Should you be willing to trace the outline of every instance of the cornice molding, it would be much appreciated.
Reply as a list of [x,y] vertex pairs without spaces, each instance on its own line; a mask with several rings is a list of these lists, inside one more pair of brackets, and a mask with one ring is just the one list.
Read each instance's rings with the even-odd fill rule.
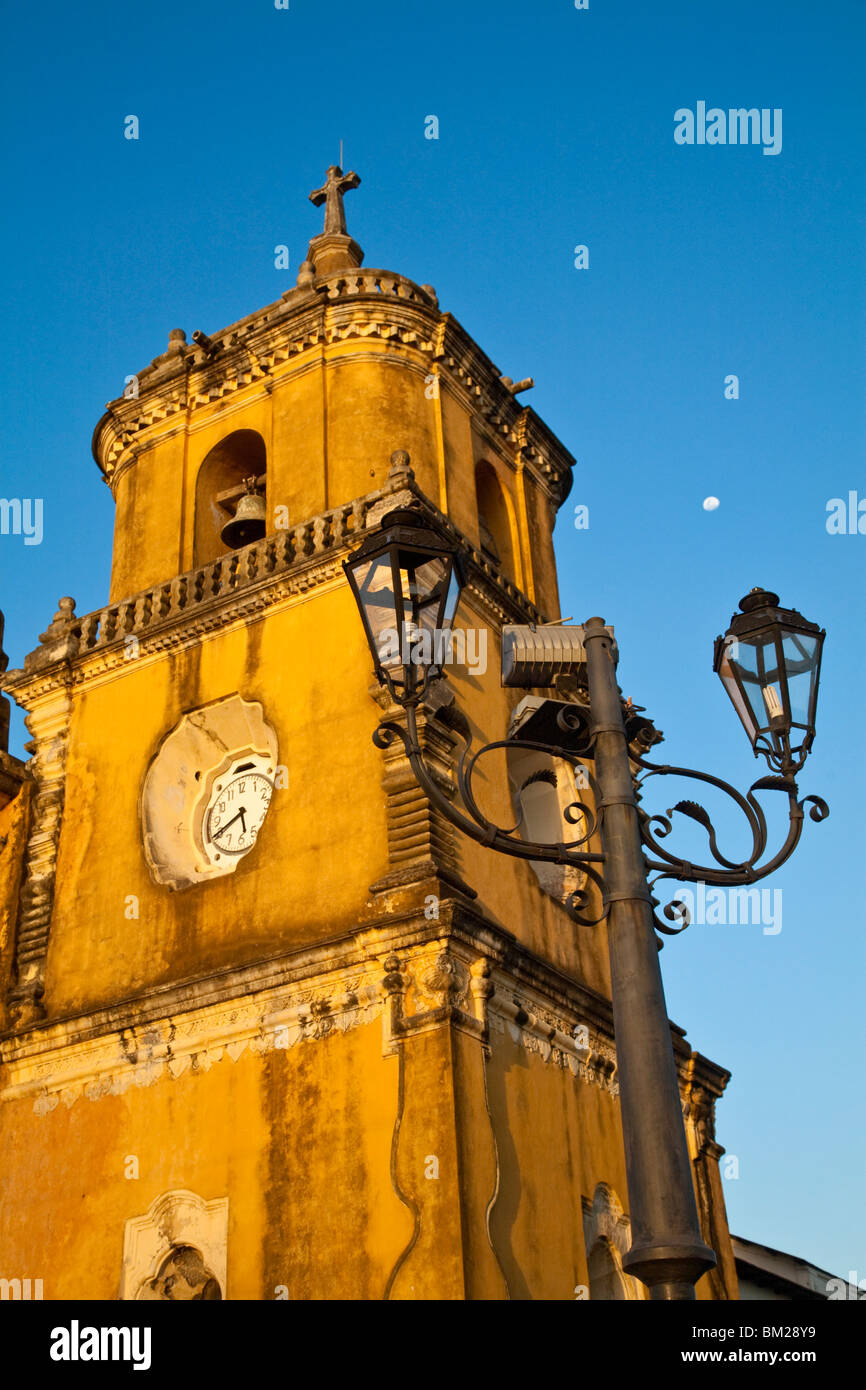
[[138,396],[111,401],[93,433],[93,456],[112,488],[143,447],[171,434],[179,425],[153,431],[181,412],[191,420],[195,412],[257,384],[267,393],[287,378],[278,369],[296,357],[355,339],[379,340],[419,351],[444,374],[449,387],[484,421],[494,436],[516,451],[558,507],[570,489],[574,458],[532,410],[521,405],[500,379],[500,371],[452,315],[440,312],[433,294],[404,277],[384,270],[359,270],[348,273],[341,271],[321,278],[313,291],[300,291],[214,335],[207,348],[183,344],[160,356],[138,374]]
[[[394,1055],[407,1037],[448,1025],[476,1039],[488,1055],[508,1040],[611,1098],[618,1096],[611,1002],[537,956],[461,897],[441,900],[439,919],[431,921],[416,907],[399,909],[400,893],[381,899],[383,917],[335,940],[150,991],[89,1012],[38,1022],[0,1040],[0,1101],[30,1100],[37,1116],[74,1103],[206,1072],[221,1061],[237,1062],[245,1052],[258,1056],[315,1042],[381,1019],[383,1057]],[[729,1074],[688,1047],[680,1029],[671,1024],[685,1113],[712,1140],[712,1108]],[[423,901],[424,885],[416,885],[416,897]]]
[[442,902],[442,919],[431,923],[416,912],[405,918],[389,915],[386,921],[324,945],[127,1000],[108,1008],[59,1020],[49,1020],[2,1041],[2,1101],[30,1099],[37,1114],[141,1086],[208,1071],[217,1062],[290,1049],[382,1019],[384,1056],[392,1055],[408,1035],[454,1025],[488,1047],[505,1037],[613,1097],[617,1094],[609,1003],[526,952],[480,914],[455,901]]
[[[402,913],[386,902],[384,918],[333,941],[149,992],[94,1011],[38,1023],[0,1041],[0,1101],[30,1100],[36,1114],[144,1086],[207,1072],[220,1061],[238,1061],[245,1052],[258,1056],[312,1043],[381,1019],[383,1057],[394,1055],[406,1037],[448,1025],[474,1037],[488,1054],[508,1040],[613,1099],[618,1095],[611,1002],[535,955],[464,900],[443,899],[440,920],[429,921],[415,908]],[[685,1115],[711,1142],[713,1105],[729,1074],[690,1049],[676,1026],[671,1024]]]

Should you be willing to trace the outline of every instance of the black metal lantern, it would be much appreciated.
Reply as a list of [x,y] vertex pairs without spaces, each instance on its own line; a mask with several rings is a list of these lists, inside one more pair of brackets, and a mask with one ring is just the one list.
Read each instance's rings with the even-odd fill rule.
[[787,776],[802,768],[815,735],[815,717],[824,631],[794,610],[780,609],[778,595],[755,587],[740,603],[741,612],[733,616],[726,636],[716,638],[714,668],[721,679],[752,744],[756,756],[761,752],[770,766]]
[[380,530],[367,538],[343,564],[362,617],[377,677],[400,701],[422,692],[431,676],[438,673],[450,650],[451,626],[464,579],[456,548],[447,536],[432,527],[420,513],[402,508],[384,516]]

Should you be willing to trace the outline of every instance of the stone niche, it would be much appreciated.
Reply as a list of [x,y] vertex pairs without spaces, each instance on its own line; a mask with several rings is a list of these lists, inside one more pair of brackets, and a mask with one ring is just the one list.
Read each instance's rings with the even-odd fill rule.
[[623,1260],[631,1245],[630,1222],[614,1189],[604,1182],[597,1184],[592,1202],[582,1198],[584,1234],[588,1266],[590,1299],[596,1301],[639,1301],[648,1298],[648,1291],[641,1282],[623,1270]]
[[224,856],[215,860],[204,845],[204,821],[214,784],[244,758],[251,759],[256,769],[273,776],[277,766],[278,747],[275,731],[265,719],[262,706],[236,694],[187,713],[163,739],[145,774],[140,797],[140,818],[143,848],[150,873],[155,882],[177,891],[235,871],[242,855]]
[[175,1301],[189,1297],[211,1301],[225,1298],[227,1255],[228,1197],[207,1202],[191,1191],[179,1189],[162,1194],[154,1201],[146,1214],[127,1221],[125,1226],[123,1262],[119,1298],[125,1301]]

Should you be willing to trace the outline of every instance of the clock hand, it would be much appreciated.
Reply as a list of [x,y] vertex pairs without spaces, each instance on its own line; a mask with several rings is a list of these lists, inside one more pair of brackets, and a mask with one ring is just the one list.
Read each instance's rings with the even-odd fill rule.
[[245,808],[241,807],[236,815],[227,823],[219,828],[211,838],[212,842],[218,836],[220,836],[233,825],[236,820],[240,818],[243,820],[243,833],[245,833]]

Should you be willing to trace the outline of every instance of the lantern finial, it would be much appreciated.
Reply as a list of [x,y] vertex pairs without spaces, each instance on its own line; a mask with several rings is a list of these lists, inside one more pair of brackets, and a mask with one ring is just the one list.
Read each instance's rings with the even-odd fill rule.
[[749,613],[761,607],[778,607],[780,601],[778,595],[772,592],[757,586],[751,589],[739,602],[739,608],[745,613]]

